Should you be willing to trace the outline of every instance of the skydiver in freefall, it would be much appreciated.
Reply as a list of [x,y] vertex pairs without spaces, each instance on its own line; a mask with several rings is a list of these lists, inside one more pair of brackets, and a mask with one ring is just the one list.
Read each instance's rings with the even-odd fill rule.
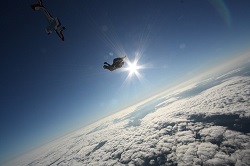
[[102,67],[105,69],[107,69],[111,71],[115,70],[122,67],[124,64],[124,59],[127,57],[125,56],[123,57],[116,58],[113,60],[113,64],[111,66],[109,63],[105,62],[103,63],[106,64]]
[[42,0],[38,0],[38,3],[31,5],[31,8],[35,11],[42,10],[46,17],[49,23],[49,25],[46,29],[46,31],[48,35],[52,33],[53,31],[57,31],[56,32],[60,38],[61,38],[63,42],[64,40],[64,36],[62,32],[64,29],[65,31],[65,27],[61,27],[61,23],[57,17],[54,18],[43,5],[42,2]]

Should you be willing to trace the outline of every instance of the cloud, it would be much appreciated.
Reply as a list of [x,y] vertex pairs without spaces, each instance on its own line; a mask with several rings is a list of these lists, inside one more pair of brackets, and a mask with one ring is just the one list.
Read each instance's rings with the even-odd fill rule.
[[[74,133],[24,155],[6,164],[22,166],[31,165],[56,165],[60,166],[77,165],[160,165],[229,165],[250,165],[250,135],[248,131],[250,110],[249,111],[250,99],[250,77],[246,76],[235,76],[237,77],[226,78],[221,82],[202,91],[193,96],[188,96],[181,98],[177,97],[178,93],[184,92],[173,93],[146,101],[89,126]],[[138,125],[128,125],[131,121],[137,119]],[[193,88],[197,88],[198,84],[196,84]],[[191,88],[183,88],[184,91]]]

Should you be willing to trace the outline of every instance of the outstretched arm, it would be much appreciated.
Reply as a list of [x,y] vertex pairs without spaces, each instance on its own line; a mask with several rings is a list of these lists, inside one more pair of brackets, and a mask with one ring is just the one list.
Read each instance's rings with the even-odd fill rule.
[[126,54],[125,56],[121,57],[120,57],[123,61],[126,57]]

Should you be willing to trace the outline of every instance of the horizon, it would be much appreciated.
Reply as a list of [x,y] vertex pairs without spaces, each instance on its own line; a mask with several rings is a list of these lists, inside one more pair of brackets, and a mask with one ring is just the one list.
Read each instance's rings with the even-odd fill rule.
[[[187,1],[166,1],[162,0],[156,1],[120,1],[110,0],[105,2],[100,0],[92,1],[42,1],[53,17],[59,17],[62,25],[66,27],[64,33],[65,41],[61,40],[55,32],[49,35],[46,34],[45,29],[49,24],[41,11],[33,11],[30,6],[38,1],[32,0],[24,2],[16,1],[6,1],[4,4],[1,37],[2,35],[1,66],[0,75],[2,79],[0,88],[1,110],[1,130],[3,134],[0,145],[0,161],[11,156],[43,143],[65,133],[90,125],[102,119],[124,110],[166,90],[180,84],[190,84],[194,81],[202,79],[202,73],[209,74],[223,70],[231,65],[249,61],[250,52],[249,47],[250,22],[247,16],[250,16],[250,1],[244,0],[237,2],[230,0],[216,1],[212,0],[202,1],[197,0]],[[127,61],[123,68],[111,72],[102,68],[104,62],[112,63],[113,58],[127,55]],[[136,64],[135,69],[129,69],[130,64]]]

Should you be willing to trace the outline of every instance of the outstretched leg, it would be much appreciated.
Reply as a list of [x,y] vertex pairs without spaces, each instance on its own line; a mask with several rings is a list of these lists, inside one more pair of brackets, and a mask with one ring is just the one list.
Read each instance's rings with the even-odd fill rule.
[[39,4],[35,4],[31,5],[31,7],[35,12],[35,10],[39,10],[42,6]]
[[112,65],[106,66],[108,65],[104,65],[103,68],[106,69],[107,69],[111,71],[115,70],[115,69]]
[[110,64],[106,62],[103,63],[107,65],[110,66]]
[[42,0],[38,0],[39,3],[42,7],[43,5]]
[[106,69],[110,70],[110,66],[104,65],[103,68]]
[[38,0],[38,3],[32,4],[31,7],[33,10],[39,10],[41,8],[45,8],[43,5],[41,0]]

